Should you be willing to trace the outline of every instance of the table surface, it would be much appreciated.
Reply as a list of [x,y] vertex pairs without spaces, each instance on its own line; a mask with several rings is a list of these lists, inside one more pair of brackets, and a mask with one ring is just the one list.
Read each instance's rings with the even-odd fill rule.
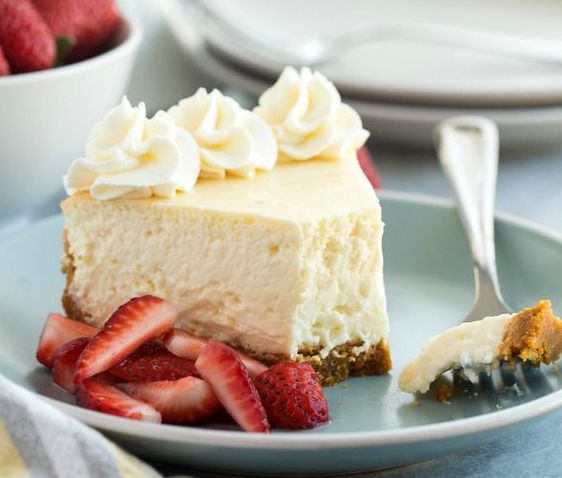
[[[562,476],[562,454],[558,452],[562,441],[562,412],[527,428],[524,438],[518,434],[506,440],[427,462],[366,474],[352,475],[356,477],[398,478],[415,477],[421,478],[441,476],[497,478],[506,476],[531,477],[538,476],[546,478]],[[497,209],[520,216],[562,233],[562,151],[545,153],[530,152],[517,154],[507,153],[501,155],[498,178]],[[199,85],[214,87],[213,82],[186,65],[184,56],[161,23],[155,3],[148,0],[138,0],[134,5],[145,26],[145,39],[142,47],[144,61],[138,61],[132,78],[146,78],[158,71],[158,78],[131,85],[129,96],[133,101],[148,100],[149,107],[164,107],[191,93]],[[444,197],[452,197],[449,188],[432,151],[407,150],[383,148],[379,145],[369,145],[386,189],[426,194]],[[181,469],[161,464],[153,464],[165,475],[207,477],[222,476]],[[36,218],[58,212],[58,197],[37,212]],[[169,75],[162,77],[161,71],[169,71]],[[156,62],[160,68],[153,68]],[[159,54],[165,49],[166,55]]]

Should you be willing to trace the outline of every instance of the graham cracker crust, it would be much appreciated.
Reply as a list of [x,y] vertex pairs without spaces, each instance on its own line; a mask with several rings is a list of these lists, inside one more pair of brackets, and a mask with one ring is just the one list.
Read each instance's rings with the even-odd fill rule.
[[381,339],[377,344],[373,344],[364,351],[356,353],[357,348],[361,347],[364,343],[357,341],[352,341],[334,347],[325,358],[320,357],[319,348],[309,348],[300,350],[296,360],[302,362],[310,364],[315,370],[323,386],[324,385],[332,385],[351,376],[383,375],[389,372],[391,368],[391,364],[390,351],[388,343],[385,339]]
[[521,360],[537,366],[541,363],[549,364],[557,360],[562,352],[562,320],[553,313],[550,300],[541,300],[533,307],[527,308],[513,315],[506,327],[498,352],[501,358],[506,361]]

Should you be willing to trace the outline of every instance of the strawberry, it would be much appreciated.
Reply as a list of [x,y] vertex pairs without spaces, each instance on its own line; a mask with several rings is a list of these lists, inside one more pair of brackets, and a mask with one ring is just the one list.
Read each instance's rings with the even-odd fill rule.
[[237,352],[239,357],[246,367],[252,377],[256,377],[261,373],[268,369],[268,366],[241,353]]
[[273,427],[291,429],[307,429],[329,421],[329,411],[319,380],[313,368],[307,364],[285,361],[274,365],[255,379],[255,383],[270,422]]
[[6,58],[3,52],[1,45],[0,46],[0,76],[5,76],[10,75],[10,68]]
[[37,360],[44,365],[51,368],[53,364],[53,358],[57,350],[66,343],[74,339],[81,337],[91,337],[97,333],[98,329],[83,323],[67,318],[61,314],[51,313],[46,320],[39,342],[36,354]]
[[199,355],[196,362],[196,369],[206,382],[208,382],[215,393],[219,401],[239,425],[246,431],[267,433],[270,429],[266,414],[258,393],[247,369],[236,352],[228,346],[214,340],[210,339]]
[[55,55],[56,51],[54,38],[46,23],[29,0],[0,0],[0,44],[11,68],[15,72],[28,72],[46,69],[52,67],[55,61]]
[[381,182],[378,173],[371,156],[367,148],[363,147],[357,151],[357,155],[359,163],[365,175],[370,181],[373,188],[377,189],[381,189]]
[[166,348],[173,354],[192,360],[197,360],[200,353],[207,344],[207,340],[177,329],[173,329],[165,335],[163,341]]
[[[200,353],[207,343],[207,340],[177,329],[172,329],[164,338],[164,343],[167,349],[174,354],[192,360],[197,360]],[[248,369],[253,378],[269,368],[262,363],[247,356],[241,353],[237,352],[240,358]]]
[[69,37],[75,43],[67,57],[69,61],[76,61],[90,57],[100,52],[119,25],[120,19],[114,0],[33,0],[34,5],[41,14],[55,37]]
[[161,414],[150,405],[134,398],[130,396],[101,378],[91,378],[85,380],[78,384],[76,391],[76,399],[79,406],[122,417],[143,421],[161,423]]
[[148,295],[132,299],[118,308],[86,347],[79,358],[75,381],[81,381],[105,371],[116,365],[137,350],[139,347],[171,329],[177,317],[177,312],[169,303],[162,299]]
[[206,421],[214,415],[221,407],[211,387],[204,381],[198,378],[189,376],[173,381],[159,381],[140,383],[127,383],[118,385],[119,388],[134,398],[150,404],[161,414],[163,423],[198,423]]
[[127,382],[145,382],[177,380],[184,377],[191,376],[199,376],[195,368],[195,361],[174,355],[160,345],[153,342],[149,342],[141,347],[135,352],[120,363],[109,369],[109,373]]
[[76,367],[78,359],[84,349],[91,339],[87,337],[82,337],[80,338],[74,339],[61,346],[54,355],[52,373],[53,381],[58,385],[71,392],[75,391],[74,379],[76,371]]

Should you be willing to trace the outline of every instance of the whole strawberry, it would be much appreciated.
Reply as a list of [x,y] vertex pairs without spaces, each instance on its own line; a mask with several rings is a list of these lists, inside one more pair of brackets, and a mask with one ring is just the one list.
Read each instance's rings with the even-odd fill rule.
[[1,46],[0,47],[0,76],[5,76],[10,74],[10,68]]
[[74,44],[67,57],[67,61],[76,61],[88,58],[97,54],[106,43],[118,27],[120,19],[114,0],[33,0],[34,4],[39,11],[55,37],[68,37],[72,39]]
[[259,375],[255,379],[255,385],[259,393],[269,421],[273,428],[298,429],[308,429],[329,421],[329,411],[319,380],[313,368],[309,365],[287,361],[278,363]]
[[12,71],[17,72],[29,72],[46,69],[52,67],[55,61],[56,48],[53,36],[43,19],[29,0],[0,0],[0,45]]

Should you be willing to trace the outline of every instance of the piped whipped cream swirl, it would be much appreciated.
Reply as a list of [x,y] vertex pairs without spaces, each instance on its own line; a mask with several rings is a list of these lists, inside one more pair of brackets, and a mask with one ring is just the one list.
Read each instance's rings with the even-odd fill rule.
[[193,96],[182,100],[167,111],[179,127],[183,128],[193,136],[198,144],[201,162],[201,176],[224,178],[227,172],[249,178],[255,174],[256,169],[271,170],[277,161],[277,148],[275,139],[269,126],[259,117],[250,111],[243,109],[234,99],[224,96],[218,89],[210,92],[201,87]]
[[147,119],[144,102],[134,108],[125,96],[119,105],[110,110],[103,120],[94,126],[87,143],[85,158],[76,159],[71,165],[64,181],[68,194],[89,190],[92,196],[99,200],[107,200],[120,197],[143,198],[152,196],[173,197],[177,191],[187,191],[192,189],[199,175],[200,165],[197,145],[189,133],[177,126],[169,115],[162,111],[157,112],[153,118]]
[[289,159],[306,160],[317,157],[337,160],[356,152],[367,140],[369,133],[363,129],[360,117],[352,108],[342,102],[339,94],[333,83],[320,73],[305,67],[299,72],[291,67],[286,67],[275,84],[263,93],[254,112],[266,121],[272,129],[276,138],[279,152]]

